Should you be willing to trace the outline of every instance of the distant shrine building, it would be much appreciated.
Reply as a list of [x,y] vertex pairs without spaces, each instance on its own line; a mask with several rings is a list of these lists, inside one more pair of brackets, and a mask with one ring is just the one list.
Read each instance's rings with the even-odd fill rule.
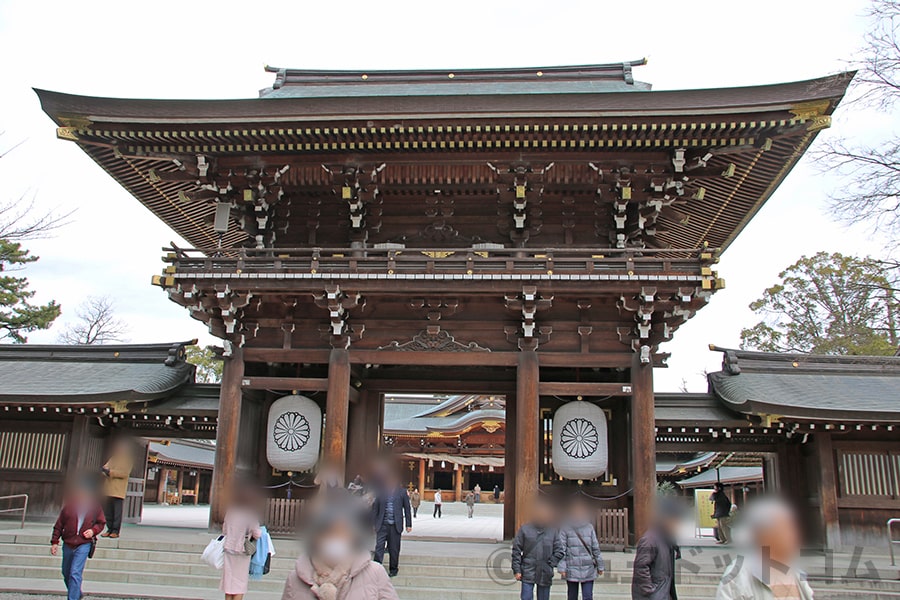
[[[849,76],[756,87],[656,92],[632,78],[637,62],[593,66],[453,71],[317,71],[273,69],[274,85],[250,100],[137,100],[83,97],[38,90],[44,110],[58,124],[58,137],[75,143],[194,248],[167,247],[155,284],[223,341],[224,376],[217,392],[185,380],[165,390],[87,401],[60,396],[3,395],[0,449],[15,429],[42,436],[51,414],[54,428],[67,437],[53,466],[81,464],[94,446],[74,443],[75,436],[100,437],[123,427],[148,437],[216,437],[210,521],[221,523],[231,482],[243,471],[274,487],[326,460],[352,478],[376,452],[390,448],[401,458],[407,484],[432,492],[439,485],[452,496],[478,482],[485,495],[502,488],[507,536],[521,523],[538,492],[579,485],[603,507],[627,509],[632,540],[648,526],[658,477],[702,464],[705,456],[747,452],[760,456],[753,482],[811,504],[809,539],[832,547],[880,538],[887,513],[897,510],[900,410],[885,399],[896,397],[900,360],[767,355],[723,350],[725,370],[710,376],[710,394],[653,394],[653,368],[666,365],[659,347],[724,285],[714,268],[718,259],[830,121]],[[162,369],[181,368],[184,348],[176,344]],[[3,475],[0,492],[27,487]],[[123,360],[109,352],[99,362]]]

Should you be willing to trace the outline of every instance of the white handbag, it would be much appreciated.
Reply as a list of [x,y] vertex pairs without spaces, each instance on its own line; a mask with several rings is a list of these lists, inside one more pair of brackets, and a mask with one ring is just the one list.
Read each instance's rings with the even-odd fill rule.
[[221,535],[213,539],[212,539],[202,553],[201,558],[204,562],[217,569],[222,570],[224,563],[224,544],[225,536]]

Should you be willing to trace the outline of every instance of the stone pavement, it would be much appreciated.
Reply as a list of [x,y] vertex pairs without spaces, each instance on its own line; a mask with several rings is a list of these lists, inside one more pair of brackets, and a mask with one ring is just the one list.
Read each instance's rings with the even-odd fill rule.
[[[423,502],[413,523],[413,531],[409,534],[404,534],[405,539],[450,539],[472,541],[500,541],[503,536],[503,505],[476,503],[473,519],[467,519],[467,505],[457,502],[445,503],[442,508],[443,517],[439,519],[433,518],[433,503]],[[209,506],[177,506],[145,505],[140,526],[206,529],[208,524]]]

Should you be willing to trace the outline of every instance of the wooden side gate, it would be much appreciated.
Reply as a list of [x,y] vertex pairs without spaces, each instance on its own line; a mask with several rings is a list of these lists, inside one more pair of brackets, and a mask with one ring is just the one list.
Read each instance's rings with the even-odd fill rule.
[[619,509],[599,509],[597,513],[597,535],[601,547],[623,550],[629,545],[628,508],[621,508]]
[[299,499],[269,498],[266,504],[266,514],[264,524],[271,535],[292,535],[296,534],[299,521],[304,501]]

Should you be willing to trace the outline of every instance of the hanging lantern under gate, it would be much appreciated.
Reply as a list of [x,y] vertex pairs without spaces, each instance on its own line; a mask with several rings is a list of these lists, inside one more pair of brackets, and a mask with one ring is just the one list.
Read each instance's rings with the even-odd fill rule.
[[273,403],[269,411],[266,438],[267,460],[273,468],[283,471],[305,471],[314,468],[318,461],[321,439],[322,415],[320,407],[312,400],[304,396],[292,395],[281,398]]
[[576,480],[597,478],[607,471],[608,463],[608,440],[606,414],[595,404],[584,401],[571,401],[560,407],[553,416],[552,465],[557,474],[566,479]]

